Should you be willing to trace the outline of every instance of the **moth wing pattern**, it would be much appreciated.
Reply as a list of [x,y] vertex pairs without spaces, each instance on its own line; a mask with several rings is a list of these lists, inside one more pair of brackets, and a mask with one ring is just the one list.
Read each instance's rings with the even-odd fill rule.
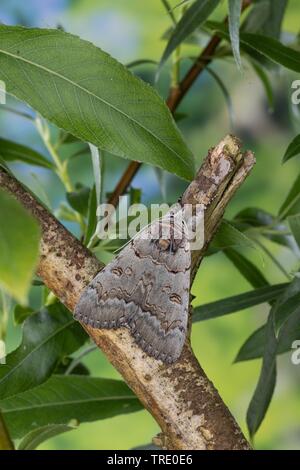
[[147,354],[161,360],[166,363],[174,363],[179,357],[183,347],[186,335],[188,316],[190,277],[190,255],[189,242],[184,236],[178,243],[175,251],[168,250],[156,240],[149,240],[143,231],[133,239],[112,262],[107,265],[93,280],[84,291],[75,308],[74,317],[81,322],[96,328],[111,328],[128,327],[136,342]]

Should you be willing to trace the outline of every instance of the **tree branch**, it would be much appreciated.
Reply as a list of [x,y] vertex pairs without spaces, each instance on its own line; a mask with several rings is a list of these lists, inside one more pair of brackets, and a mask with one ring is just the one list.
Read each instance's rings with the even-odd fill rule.
[[[162,431],[159,444],[170,449],[249,449],[249,445],[226,406],[198,363],[188,341],[178,362],[168,366],[147,356],[134,342],[128,330],[124,328],[116,330],[102,330],[85,327],[89,335],[119,372],[160,426]],[[0,169],[0,185],[15,196],[38,220],[42,229],[41,253],[38,271],[45,283],[66,306],[72,311],[85,287],[103,267],[95,257],[74,237],[11,175]],[[254,163],[254,158],[251,152],[240,153],[240,143],[235,137],[227,136],[215,149],[211,149],[195,179],[184,193],[183,203],[205,202],[206,214],[205,248],[193,257],[193,274],[198,265],[219,224],[227,204],[237,189],[247,176]]]
[[[213,35],[211,39],[195,61],[177,87],[171,88],[166,104],[173,115],[183,99],[195,81],[212,61],[215,53],[222,39],[219,35]],[[110,197],[108,203],[112,204],[116,207],[118,204],[119,197],[127,191],[134,177],[142,164],[141,162],[136,161],[132,161],[128,166],[123,174]],[[242,13],[251,5],[251,0],[243,0],[242,7]],[[229,18],[227,16],[224,21],[226,24]]]

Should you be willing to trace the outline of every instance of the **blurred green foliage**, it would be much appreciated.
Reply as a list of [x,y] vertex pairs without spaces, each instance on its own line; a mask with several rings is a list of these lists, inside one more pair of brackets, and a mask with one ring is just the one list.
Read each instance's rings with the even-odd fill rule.
[[[242,138],[245,147],[254,151],[257,161],[256,167],[228,208],[226,218],[230,219],[238,212],[246,207],[258,207],[275,214],[284,200],[299,170],[299,159],[295,158],[283,166],[281,162],[289,142],[299,131],[299,121],[290,107],[291,82],[299,78],[295,72],[281,73],[273,67],[269,72],[274,90],[274,112],[269,112],[267,100],[261,84],[251,67],[245,64],[242,72],[238,73],[232,58],[227,61],[215,61],[213,68],[222,78],[230,94],[235,117],[234,128],[230,129],[227,106],[221,90],[208,72],[204,72],[178,110],[188,116],[178,123],[199,165],[209,149],[231,130]],[[68,31],[89,39],[124,63],[141,58],[159,60],[165,45],[161,35],[170,27],[170,19],[159,0],[148,2],[114,0],[86,0],[67,3],[56,19]],[[239,348],[252,332],[266,322],[268,307],[264,304],[232,315],[194,324],[192,338],[193,348],[203,367],[246,434],[246,411],[256,384],[261,365],[261,360],[232,364]],[[132,414],[123,415],[93,423],[83,424],[70,432],[54,437],[40,446],[41,449],[127,449],[150,442],[152,437],[160,430],[146,410]],[[300,367],[293,366],[288,353],[279,358],[278,384],[270,409],[254,440],[257,449],[300,448],[300,399],[299,395]],[[193,287],[195,306],[249,290],[250,286],[222,252],[205,259]],[[35,193],[54,210],[58,211],[59,204],[65,197],[63,186],[56,177],[45,170],[39,168],[36,179],[25,165],[13,164],[12,168],[18,177],[32,188]],[[0,112],[1,137],[18,141],[38,150],[42,148],[38,135],[22,117],[11,116],[9,120],[6,113]],[[134,187],[143,188],[142,201],[148,203],[161,201],[161,192],[153,170],[145,165],[133,182]],[[96,350],[84,358],[84,363],[95,377],[121,378],[100,351]],[[111,155],[106,162],[104,154],[104,193],[112,190],[127,162]],[[70,171],[72,180],[90,186],[92,181],[92,169],[86,154],[73,159]],[[271,283],[287,282],[282,272],[266,257],[262,260],[256,252],[249,255]],[[290,0],[284,22],[284,31],[298,34],[300,13],[298,0]],[[299,263],[288,250],[270,242],[268,244],[287,271],[299,267]],[[168,201],[176,200],[184,188],[184,183],[169,174],[166,178],[166,192]],[[11,317],[7,334],[9,351],[19,345],[20,331],[16,329]],[[154,83],[154,66],[149,64],[139,67],[136,71],[143,79]],[[164,70],[158,84],[159,92],[165,97],[168,87],[168,72]],[[196,56],[199,48],[194,45],[183,45],[184,55]],[[226,12],[226,2],[222,2],[212,19],[221,20]],[[32,287],[31,304],[38,308],[40,299]],[[75,223],[67,222],[68,228],[76,232]],[[0,15],[8,7],[7,1],[0,8]],[[189,61],[183,61],[182,70],[187,68]],[[150,178],[154,185],[146,185]],[[77,144],[71,144],[77,152]]]

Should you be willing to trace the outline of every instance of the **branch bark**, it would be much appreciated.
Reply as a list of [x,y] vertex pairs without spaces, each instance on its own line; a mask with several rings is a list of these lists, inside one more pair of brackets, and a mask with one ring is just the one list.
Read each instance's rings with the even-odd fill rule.
[[[87,332],[97,345],[107,356],[161,427],[162,433],[159,439],[160,446],[171,449],[249,449],[249,445],[235,421],[213,385],[206,376],[194,355],[188,339],[181,357],[175,364],[167,366],[149,357],[136,345],[127,329],[109,330],[100,330],[86,327]],[[12,176],[0,169],[0,185],[15,196],[38,220],[42,229],[41,253],[38,272],[45,283],[72,312],[82,291],[102,267],[101,263],[74,237]],[[227,136],[219,145],[210,151],[198,173],[196,178],[186,190],[181,201],[185,203],[204,203],[206,207],[205,213],[206,227],[204,248],[193,255],[192,278],[221,220],[226,206],[253,166],[255,161],[252,152],[241,153],[241,144],[235,137]]]

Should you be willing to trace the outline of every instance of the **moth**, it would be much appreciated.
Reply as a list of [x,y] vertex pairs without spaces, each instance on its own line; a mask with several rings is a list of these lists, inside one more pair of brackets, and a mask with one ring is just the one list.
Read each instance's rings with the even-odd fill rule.
[[92,281],[83,292],[75,308],[74,317],[79,321],[95,328],[114,329],[122,327],[128,327],[135,341],[144,352],[153,357],[166,363],[174,363],[181,354],[185,340],[187,328],[189,297],[191,256],[187,225],[183,217],[183,211],[180,205],[180,210],[172,210],[163,218],[155,221],[136,235],[123,249],[118,256],[101,271]]

